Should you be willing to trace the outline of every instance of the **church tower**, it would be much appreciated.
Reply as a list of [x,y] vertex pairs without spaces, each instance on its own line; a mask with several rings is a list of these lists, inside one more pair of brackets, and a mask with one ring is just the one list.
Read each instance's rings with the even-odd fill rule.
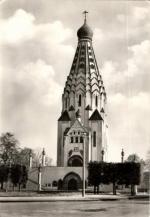
[[62,96],[62,112],[60,117],[58,120],[58,128],[57,151],[57,166],[61,167],[72,166],[82,166],[83,160],[83,136],[85,139],[85,160],[86,164],[90,161],[102,161],[102,151],[106,152],[107,143],[106,136],[106,102],[107,100],[106,93],[101,74],[98,67],[93,48],[92,41],[93,33],[92,29],[88,26],[86,16],[86,11],[84,12],[85,16],[84,23],[78,31],[77,30],[78,43],[73,61],[70,72],[67,78]]

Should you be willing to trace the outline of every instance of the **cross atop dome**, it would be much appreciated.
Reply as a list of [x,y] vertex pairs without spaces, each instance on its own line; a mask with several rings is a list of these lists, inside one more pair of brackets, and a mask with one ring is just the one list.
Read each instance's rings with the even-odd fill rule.
[[84,12],[83,10],[84,17],[84,21],[86,24],[87,16],[87,15],[89,12],[85,10]]
[[93,31],[92,30],[88,25],[86,21],[87,21],[87,15],[89,12],[85,10],[84,12],[83,10],[84,18],[84,24],[78,29],[77,34],[78,38],[81,39],[87,39],[92,40],[93,35]]

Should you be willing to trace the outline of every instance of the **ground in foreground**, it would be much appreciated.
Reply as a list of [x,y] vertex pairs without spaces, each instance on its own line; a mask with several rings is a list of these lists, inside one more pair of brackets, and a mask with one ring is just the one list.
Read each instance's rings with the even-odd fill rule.
[[106,217],[149,217],[149,201],[145,200],[129,200],[125,199],[127,200],[113,201],[68,201],[45,202],[43,203],[37,202],[25,203],[19,202],[21,203],[0,203],[0,217],[19,217],[17,216],[26,217],[60,217],[58,216],[64,217],[68,217],[66,216],[72,217],[76,216],[81,217],[97,217],[101,216]]

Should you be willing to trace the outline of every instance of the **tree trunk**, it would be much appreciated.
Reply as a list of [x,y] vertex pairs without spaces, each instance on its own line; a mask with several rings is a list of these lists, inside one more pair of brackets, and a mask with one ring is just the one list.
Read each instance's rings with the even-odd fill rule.
[[94,184],[94,194],[96,194],[96,186]]
[[6,188],[6,193],[9,189],[9,181],[7,179]]
[[21,184],[19,184],[19,193],[21,190]]
[[136,189],[135,191],[136,186],[133,184],[131,184],[131,196],[135,196],[136,194]]
[[113,183],[113,195],[116,195],[116,185],[117,184]]
[[3,182],[1,182],[1,190],[3,190]]
[[97,194],[99,194],[99,184],[97,187]]

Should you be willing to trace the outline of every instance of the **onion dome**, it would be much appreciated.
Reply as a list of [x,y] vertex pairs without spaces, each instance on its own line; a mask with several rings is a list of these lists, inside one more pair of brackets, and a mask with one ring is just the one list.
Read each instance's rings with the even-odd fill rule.
[[86,20],[83,25],[78,29],[77,34],[78,38],[81,39],[88,39],[92,40],[93,34],[93,32],[91,28],[87,25]]

